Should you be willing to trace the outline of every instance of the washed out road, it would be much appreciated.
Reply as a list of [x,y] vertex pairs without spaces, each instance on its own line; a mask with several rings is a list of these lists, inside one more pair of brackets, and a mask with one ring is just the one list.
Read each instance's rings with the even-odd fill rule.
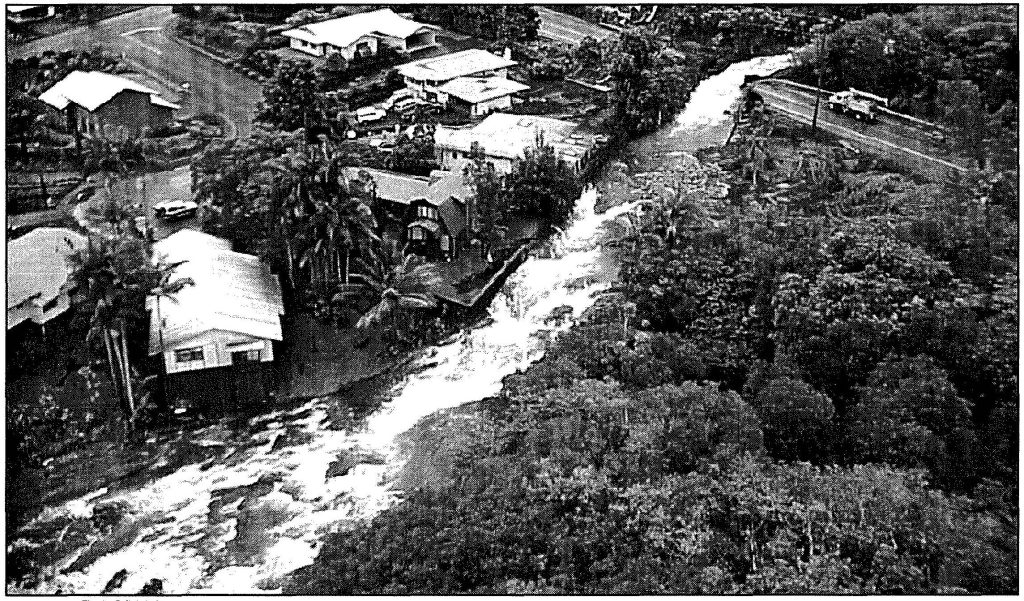
[[123,52],[129,67],[158,80],[171,90],[175,90],[180,83],[187,81],[191,83],[191,92],[181,97],[179,102],[185,110],[194,113],[211,113],[225,116],[234,126],[233,131],[240,137],[246,137],[251,131],[254,110],[262,97],[262,90],[259,83],[226,67],[218,61],[189,46],[174,39],[170,32],[176,16],[172,14],[170,6],[152,6],[9,48],[9,58],[15,58],[41,54],[47,50],[59,51],[67,49],[87,50],[98,45],[117,53]]

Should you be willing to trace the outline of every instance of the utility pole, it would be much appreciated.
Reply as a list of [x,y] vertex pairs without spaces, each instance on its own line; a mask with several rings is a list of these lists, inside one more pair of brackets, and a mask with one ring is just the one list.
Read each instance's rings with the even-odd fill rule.
[[815,58],[817,65],[817,81],[815,91],[815,101],[812,122],[812,135],[817,141],[817,123],[820,105],[823,70],[823,56],[824,25],[819,23],[812,26],[811,31],[815,33],[815,45],[816,47]]

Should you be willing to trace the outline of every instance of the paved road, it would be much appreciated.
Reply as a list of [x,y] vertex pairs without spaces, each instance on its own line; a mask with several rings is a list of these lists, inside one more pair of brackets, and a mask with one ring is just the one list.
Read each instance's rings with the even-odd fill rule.
[[[827,96],[823,94],[817,122],[822,129],[855,143],[861,143],[871,151],[883,153],[913,168],[919,168],[924,171],[940,170],[964,170],[970,167],[971,161],[936,145],[931,139],[928,132],[914,126],[910,122],[881,114],[876,123],[869,124],[830,111],[827,105]],[[773,82],[757,82],[755,87],[766,103],[805,123],[811,123],[816,95],[812,92]]]
[[614,36],[615,32],[579,18],[543,7],[535,6],[541,21],[539,33],[541,37],[548,38],[565,44],[578,45],[587,35],[599,41]]
[[238,135],[245,137],[251,130],[252,116],[263,94],[260,84],[224,66],[217,61],[171,38],[170,33],[175,18],[169,6],[152,6],[10,48],[9,57],[23,57],[41,53],[46,50],[87,49],[99,44],[116,52],[123,52],[130,67],[159,80],[172,90],[185,80],[192,83],[192,93],[180,99],[183,109],[195,113],[208,112],[226,116],[235,126]]

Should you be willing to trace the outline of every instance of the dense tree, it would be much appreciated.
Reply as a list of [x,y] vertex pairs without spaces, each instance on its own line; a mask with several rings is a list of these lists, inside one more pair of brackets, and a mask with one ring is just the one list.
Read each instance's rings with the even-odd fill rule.
[[784,377],[771,380],[762,388],[752,402],[764,426],[765,444],[769,453],[776,459],[809,461],[825,459],[831,456],[835,431],[835,410],[831,400],[802,381]]
[[577,176],[557,156],[551,146],[544,143],[543,138],[539,137],[534,148],[526,149],[522,158],[515,161],[512,172],[506,177],[504,191],[508,211],[513,214],[538,216],[556,224],[563,224],[570,218],[581,189]]
[[323,104],[324,98],[320,91],[320,79],[315,68],[310,63],[286,61],[280,65],[272,81],[264,88],[264,99],[256,116],[257,120],[270,124],[283,131],[289,132],[302,128],[312,136],[322,133],[326,122],[326,115]]
[[153,260],[144,241],[130,233],[113,233],[105,235],[91,235],[88,247],[69,255],[72,271],[70,279],[75,289],[75,306],[78,319],[88,323],[88,341],[95,346],[100,341],[110,373],[112,387],[125,412],[127,422],[132,425],[144,400],[138,393],[137,384],[138,376],[133,371],[130,350],[140,350],[134,341],[148,340],[146,306],[146,298],[151,295],[163,296],[170,295],[193,283],[187,279],[172,279],[175,266]]
[[652,131],[668,121],[688,100],[690,78],[677,57],[667,52],[655,35],[647,28],[632,28],[622,33],[614,52],[611,76],[615,86],[613,94],[614,126],[617,130],[641,133]]

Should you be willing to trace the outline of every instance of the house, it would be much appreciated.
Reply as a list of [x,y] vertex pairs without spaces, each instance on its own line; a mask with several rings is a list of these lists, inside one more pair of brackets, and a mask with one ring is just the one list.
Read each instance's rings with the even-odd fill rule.
[[173,119],[173,111],[182,108],[162,98],[158,92],[128,78],[99,71],[74,71],[40,95],[40,100],[66,115],[69,130],[92,136],[120,140],[142,137],[149,131],[170,124]]
[[7,20],[12,23],[19,24],[29,23],[41,21],[55,16],[57,8],[53,5],[9,5],[6,7],[7,13]]
[[403,78],[407,87],[417,97],[438,102],[442,87],[458,78],[468,77],[487,78],[493,77],[508,79],[508,68],[517,64],[508,55],[500,57],[480,49],[471,49],[450,54],[418,60],[399,66],[398,71]]
[[274,385],[274,342],[282,340],[281,317],[284,313],[280,282],[256,256],[231,251],[229,241],[190,229],[183,229],[153,245],[154,257],[173,264],[183,262],[175,268],[171,279],[190,278],[194,282],[169,297],[150,297],[146,301],[150,316],[149,355],[161,357],[167,380],[168,390],[172,397],[214,402],[244,402],[266,399]]
[[7,246],[7,331],[29,320],[36,324],[43,325],[68,310],[70,305],[68,277],[71,271],[67,260],[70,255],[86,246],[87,238],[67,228],[42,227],[33,230],[21,237],[10,241]]
[[362,57],[376,55],[380,43],[402,52],[411,52],[436,45],[436,32],[434,27],[407,19],[388,9],[380,9],[307,25],[285,31],[281,34],[290,39],[290,48],[312,56],[323,57],[339,53],[347,60],[351,60],[357,56]]
[[401,225],[401,238],[406,254],[417,254],[434,261],[454,259],[468,242],[468,230],[471,223],[473,190],[464,181],[461,173],[434,171],[429,178],[412,176],[374,169],[348,167],[345,174],[348,180],[371,181],[374,196]]
[[477,145],[498,173],[506,174],[510,172],[515,159],[523,157],[525,149],[536,146],[538,138],[554,149],[556,156],[577,173],[581,170],[598,142],[598,136],[585,131],[577,123],[545,117],[494,113],[475,126],[455,127],[437,126],[434,135],[436,157],[443,169],[460,172],[467,163],[473,146]]
[[466,111],[472,116],[480,116],[488,114],[496,110],[512,107],[512,95],[531,89],[527,85],[502,77],[460,77],[450,81],[438,89],[438,102],[449,108],[460,108]]

